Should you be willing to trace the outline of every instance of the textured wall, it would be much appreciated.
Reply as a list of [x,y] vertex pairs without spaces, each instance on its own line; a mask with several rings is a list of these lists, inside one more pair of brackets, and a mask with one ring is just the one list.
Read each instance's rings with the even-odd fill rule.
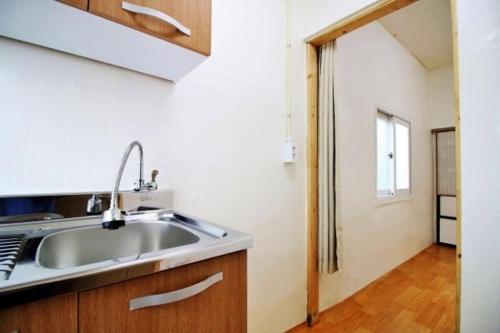
[[500,204],[500,92],[498,80],[500,76],[500,3],[496,0],[485,0],[480,2],[465,0],[457,0],[457,19],[458,27],[460,98],[461,128],[462,226],[462,266],[461,331],[465,333],[474,332],[500,332],[500,323],[497,312],[500,307]]
[[429,105],[431,113],[431,122],[432,128],[437,128],[450,127],[455,125],[454,87],[453,74],[453,68],[450,64],[450,66],[443,67],[429,72]]

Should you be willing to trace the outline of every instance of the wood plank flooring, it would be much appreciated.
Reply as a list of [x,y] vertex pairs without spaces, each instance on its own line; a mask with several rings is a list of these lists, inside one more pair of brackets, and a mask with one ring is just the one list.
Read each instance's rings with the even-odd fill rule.
[[456,273],[455,248],[433,245],[345,300],[320,314],[319,323],[310,329],[305,323],[289,331],[293,333],[316,332],[345,332],[368,333],[381,332],[385,333],[424,332],[455,332]]

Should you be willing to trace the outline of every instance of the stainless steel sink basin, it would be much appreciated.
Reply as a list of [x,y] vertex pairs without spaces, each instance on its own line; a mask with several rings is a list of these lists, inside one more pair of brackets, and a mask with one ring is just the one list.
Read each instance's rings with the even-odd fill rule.
[[39,245],[36,256],[36,261],[39,266],[59,269],[70,268],[110,260],[114,260],[123,262],[136,259],[139,255],[195,243],[199,241],[199,237],[188,230],[164,221],[141,221],[130,223],[117,230],[109,230],[98,227],[83,228],[63,231],[46,236]]

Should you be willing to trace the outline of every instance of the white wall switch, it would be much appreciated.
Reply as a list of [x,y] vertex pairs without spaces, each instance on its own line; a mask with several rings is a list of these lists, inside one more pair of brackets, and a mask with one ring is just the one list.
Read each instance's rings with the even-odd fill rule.
[[296,162],[297,154],[297,150],[296,145],[292,142],[290,138],[287,138],[284,145],[283,150],[283,159],[284,163],[292,163]]

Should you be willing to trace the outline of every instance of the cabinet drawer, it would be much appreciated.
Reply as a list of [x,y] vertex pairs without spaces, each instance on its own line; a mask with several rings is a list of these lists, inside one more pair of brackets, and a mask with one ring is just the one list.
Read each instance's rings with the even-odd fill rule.
[[124,1],[120,0],[89,0],[89,11],[95,14],[150,34],[205,55],[210,55],[211,45],[211,0],[127,0],[126,2],[136,6],[140,6],[150,12],[151,9],[167,15],[180,23],[191,31],[191,35],[187,36],[172,25],[156,17],[141,13],[137,13],[122,8]]
[[[79,296],[79,332],[176,332],[246,332],[246,251],[238,252],[120,283],[83,292]],[[153,295],[179,295],[179,289],[183,297],[174,297],[174,302],[163,304],[155,298],[153,302],[143,302],[144,298]],[[203,285],[207,289],[193,287],[213,276],[219,277],[222,272],[222,281],[212,280],[213,284]],[[149,307],[136,308],[145,304]]]

